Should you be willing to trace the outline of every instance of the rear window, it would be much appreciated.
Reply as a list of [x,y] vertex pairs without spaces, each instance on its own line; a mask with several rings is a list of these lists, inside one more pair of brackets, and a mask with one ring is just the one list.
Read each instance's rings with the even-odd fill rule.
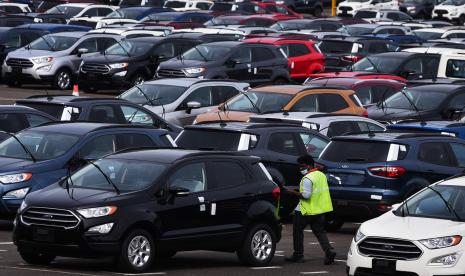
[[64,106],[60,105],[44,104],[24,103],[25,104],[21,103],[19,104],[30,107],[48,114],[60,120],[64,109]]
[[318,46],[321,51],[322,52],[326,54],[331,53],[352,53],[353,46],[353,42],[339,41],[322,41]]
[[358,11],[354,16],[354,18],[358,19],[369,18],[376,18],[377,14],[377,12],[375,11]]
[[459,60],[451,59],[447,61],[446,71],[446,75],[447,77],[458,78],[465,78],[465,60]]
[[235,151],[238,149],[239,143],[241,136],[240,132],[221,131],[197,130],[187,130],[189,129],[183,131],[177,139],[176,143],[178,147],[186,149],[205,150]]
[[355,163],[373,163],[391,161],[400,160],[404,159],[407,153],[408,149],[406,145],[393,144],[385,142],[352,141],[336,141],[331,142],[325,150],[320,158],[323,160],[334,162]]

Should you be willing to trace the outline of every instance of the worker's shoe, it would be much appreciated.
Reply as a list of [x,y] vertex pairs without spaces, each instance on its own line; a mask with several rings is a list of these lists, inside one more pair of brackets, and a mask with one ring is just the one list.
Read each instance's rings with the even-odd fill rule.
[[327,253],[325,257],[324,264],[324,265],[328,265],[333,264],[336,256],[336,253],[332,251],[328,253]]

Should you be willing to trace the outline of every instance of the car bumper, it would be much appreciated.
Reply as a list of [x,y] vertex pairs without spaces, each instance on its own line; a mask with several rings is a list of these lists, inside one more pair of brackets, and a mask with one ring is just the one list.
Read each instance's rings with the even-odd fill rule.
[[118,89],[127,88],[131,86],[130,82],[128,78],[127,73],[123,76],[112,74],[87,74],[81,72],[78,77],[78,84],[82,86],[90,87],[95,88],[100,88],[100,89],[104,88],[108,89],[109,87],[112,89]]
[[458,19],[460,15],[461,14],[454,15],[456,16],[452,16],[449,14],[442,14],[440,15],[433,13],[432,18],[434,19],[446,21],[453,21]]
[[[417,260],[396,260],[396,272],[389,274],[381,274],[384,275],[407,275],[411,276],[415,275],[422,276],[457,275],[465,275],[464,272],[463,267],[465,267],[465,256],[463,256],[463,248],[454,247],[446,248],[443,249],[429,250],[422,246],[423,254]],[[373,273],[373,267],[372,263],[374,258],[361,255],[358,250],[357,245],[353,240],[348,253],[347,264],[348,275],[380,275]],[[461,254],[455,265],[450,266],[442,265],[431,265],[430,262],[435,258],[456,253]],[[420,247],[421,245],[416,242],[415,243]]]
[[46,82],[48,83],[53,81],[54,77],[53,66],[47,67],[49,65],[34,65],[33,67],[25,68],[14,68],[10,66],[4,64],[2,67],[2,77],[7,79],[11,78],[19,80],[23,83],[33,83],[38,82],[42,83]]

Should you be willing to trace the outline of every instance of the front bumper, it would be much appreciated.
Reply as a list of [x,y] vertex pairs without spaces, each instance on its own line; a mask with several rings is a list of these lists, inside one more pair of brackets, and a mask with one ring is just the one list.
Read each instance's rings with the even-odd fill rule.
[[[411,276],[415,275],[422,276],[437,276],[442,275],[455,276],[464,275],[465,259],[463,255],[463,248],[459,248],[458,246],[441,249],[431,250],[427,249],[417,242],[413,242],[423,250],[423,254],[416,260],[396,260],[396,272],[393,274],[381,274],[384,275],[407,275]],[[361,255],[357,248],[357,244],[352,240],[347,260],[347,265],[348,275],[375,275],[372,270],[373,268],[372,263],[374,258]],[[457,253],[457,252],[461,255],[455,265],[451,266],[439,265],[441,266],[436,266],[429,265],[432,259],[446,255]]]
[[444,14],[438,14],[433,11],[432,16],[433,19],[449,21],[453,21],[459,19],[460,13],[454,14],[456,15],[451,15],[450,13]]
[[4,63],[2,67],[2,76],[3,78],[19,80],[23,83],[51,83],[54,79],[55,72],[53,63],[51,64],[35,64],[31,67],[23,68],[19,67],[15,68],[16,67],[9,66]]
[[80,72],[78,78],[78,84],[81,86],[90,87],[100,89],[104,88],[107,89],[109,88],[114,89],[119,89],[128,88],[132,86],[127,73],[123,76],[119,76],[114,74],[115,73],[101,74],[96,73],[94,74],[90,73],[86,73]]

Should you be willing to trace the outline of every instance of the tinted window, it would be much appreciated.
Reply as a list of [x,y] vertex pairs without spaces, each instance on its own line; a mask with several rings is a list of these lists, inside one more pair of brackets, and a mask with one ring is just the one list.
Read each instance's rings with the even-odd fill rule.
[[306,55],[310,53],[310,50],[303,44],[284,44],[280,46],[284,51],[288,57],[294,57]]
[[185,98],[178,108],[177,110],[183,110],[187,108],[187,103],[192,101],[200,103],[201,107],[205,107],[212,106],[212,97],[211,93],[212,87],[202,87],[195,90]]
[[198,163],[193,163],[182,167],[176,170],[169,178],[167,183],[169,187],[175,187],[184,188],[188,190],[192,193],[204,191],[207,185],[206,170],[205,162],[200,162]]
[[437,142],[429,142],[421,144],[418,155],[418,159],[425,162],[438,165],[449,166],[454,165],[448,153],[447,148],[445,143]]
[[180,148],[200,150],[208,150],[231,151],[237,151],[241,135],[240,132],[218,131],[201,130],[185,129],[179,137],[177,138],[176,143]]
[[450,143],[450,145],[455,156],[456,161],[458,166],[461,167],[465,167],[465,145],[457,143]]
[[141,109],[130,106],[121,106],[121,109],[125,119],[126,123],[133,124],[153,125],[153,120],[151,115],[142,110]]
[[242,49],[238,49],[231,55],[230,59],[233,60],[234,60],[240,63],[250,63],[252,60],[252,52],[250,48],[240,48]]
[[79,49],[83,48],[88,49],[88,52],[91,53],[99,51],[97,42],[97,38],[91,38],[82,42],[75,48],[76,50]]
[[376,42],[371,42],[368,47],[368,53],[372,54],[377,53],[381,53],[389,51],[389,50],[386,43]]
[[120,134],[116,135],[116,150],[119,151],[127,149],[134,148],[152,147],[156,146],[152,139],[146,135],[145,134],[129,133],[123,133],[125,134]]
[[376,85],[371,87],[372,101],[372,103],[376,103],[386,99],[393,95],[394,94],[399,90],[394,87],[380,85]]
[[23,114],[15,113],[6,113],[4,114],[0,114],[0,131],[4,131],[10,133],[15,133],[23,129],[29,127],[25,123]]
[[243,168],[238,163],[232,162],[220,161],[216,161],[209,164],[209,175],[207,188],[210,190],[232,187],[244,184],[247,182],[247,175]]
[[354,18],[360,19],[367,18],[376,18],[377,12],[375,11],[359,11],[355,14]]
[[329,53],[352,53],[353,46],[353,42],[337,41],[322,41],[318,46],[320,50],[324,53],[328,54]]
[[157,56],[167,58],[176,56],[175,55],[174,44],[172,43],[163,43],[154,49],[153,53]]
[[100,106],[95,106],[91,109],[89,117],[89,121],[95,122],[106,123],[123,123],[117,115],[116,111],[114,107],[109,105],[98,105]]
[[341,96],[337,94],[321,94],[319,95],[318,96],[318,111],[323,112],[333,112],[341,110],[349,107],[349,106],[342,96]]
[[[208,10],[210,8],[210,4],[206,3],[197,3],[196,7],[201,10]],[[206,21],[204,20],[199,17],[198,19],[202,20],[200,21]],[[197,22],[199,22],[198,20]]]
[[361,132],[378,131],[384,131],[386,130],[382,127],[373,123],[368,122],[364,121],[358,121],[357,124]]
[[252,55],[253,53],[253,57],[252,61],[254,62],[269,61],[275,58],[271,50],[267,48],[253,48]]
[[461,111],[465,111],[463,110],[465,107],[465,94],[461,94],[454,96],[450,101],[448,106],[452,109],[456,109]]
[[65,106],[57,105],[44,104],[28,103],[21,103],[21,105],[24,105],[30,107],[48,114],[58,119],[61,119],[63,113],[64,107]]
[[149,104],[152,105],[157,106],[169,104],[176,100],[186,91],[187,87],[181,86],[168,85],[160,84],[153,84],[143,83],[128,90],[119,96],[121,98],[136,104],[145,105]]
[[218,105],[228,100],[239,93],[239,92],[235,87],[229,86],[216,86],[212,88],[213,104],[214,105]]
[[320,159],[335,162],[364,163],[383,162],[387,160],[390,144],[382,142],[349,141],[333,141],[324,152]]
[[[39,115],[33,114],[26,114],[26,118],[30,127],[34,127],[48,122],[51,122],[51,120],[45,117]],[[0,126],[2,125],[0,122]]]
[[299,147],[293,133],[275,133],[271,135],[270,136],[268,144],[268,148],[273,151],[284,154],[292,155],[297,156],[300,154]]
[[464,60],[460,60],[450,59],[447,61],[446,74],[447,77],[458,78],[465,78],[465,62]]
[[79,155],[85,158],[93,159],[97,159],[109,154],[116,152],[116,139],[115,135],[104,135],[93,139],[85,144],[81,149]]
[[328,143],[328,142],[314,135],[313,135],[306,133],[300,133],[300,138],[301,138],[307,152],[310,155],[314,158],[318,158],[318,157],[324,149]]
[[313,94],[311,95],[307,95],[303,97],[296,103],[292,106],[291,111],[302,112],[317,112],[318,110],[317,95]]
[[84,16],[93,17],[98,15],[97,9],[96,8],[93,8],[89,9],[81,15]]
[[360,130],[359,126],[358,125],[355,121],[336,121],[338,122],[333,122],[329,124],[327,135],[329,137],[337,136],[346,134],[351,133],[359,132]]

